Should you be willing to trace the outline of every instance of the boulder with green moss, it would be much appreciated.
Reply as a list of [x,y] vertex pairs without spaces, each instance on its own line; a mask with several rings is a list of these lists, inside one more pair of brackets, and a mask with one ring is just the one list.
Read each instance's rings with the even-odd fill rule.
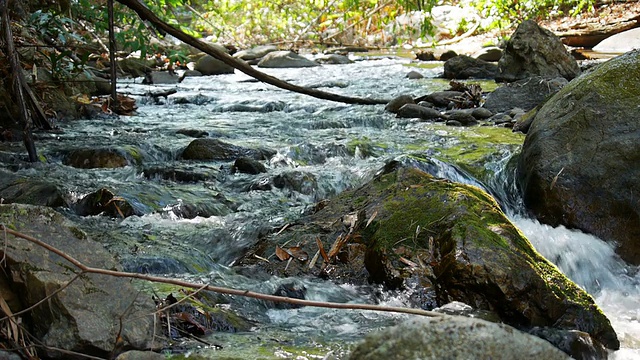
[[[479,309],[490,310],[498,314],[503,322],[522,329],[544,326],[585,331],[608,348],[616,349],[620,346],[617,337],[608,320],[588,294],[568,279],[552,264],[540,255],[523,235],[505,216],[493,198],[479,188],[436,178],[413,167],[403,166],[398,162],[392,162],[371,181],[318,207],[315,213],[282,231],[263,240],[239,263],[261,268],[279,276],[318,276],[352,284],[380,283],[391,289],[408,290],[414,306],[429,309],[458,300]],[[323,247],[328,263],[320,256],[312,263],[319,246]],[[274,259],[266,263],[265,258]]]
[[615,243],[619,254],[624,259],[635,264],[640,264],[640,208],[638,204],[640,169],[640,135],[639,128],[640,109],[640,51],[635,51],[610,60],[571,82],[545,103],[534,115],[523,146],[518,168],[519,181],[524,193],[524,202],[541,222],[553,225],[564,225],[570,228],[576,228]]
[[[139,294],[128,279],[94,274],[80,274],[77,268],[61,257],[33,243],[7,234],[8,241],[4,249],[4,271],[0,275],[3,279],[3,297],[9,291],[19,298],[20,302],[14,302],[10,312],[15,313],[33,306],[27,313],[24,323],[30,333],[44,345],[39,355],[43,358],[69,358],[69,354],[55,349],[60,349],[107,358],[112,355],[120,345],[127,349],[146,349],[150,347],[153,336],[153,316],[155,306],[149,297]],[[61,215],[50,208],[25,205],[0,205],[0,222],[4,225],[45,242],[88,266],[118,271],[119,265],[103,246],[95,242]],[[117,341],[123,342],[116,346]]]

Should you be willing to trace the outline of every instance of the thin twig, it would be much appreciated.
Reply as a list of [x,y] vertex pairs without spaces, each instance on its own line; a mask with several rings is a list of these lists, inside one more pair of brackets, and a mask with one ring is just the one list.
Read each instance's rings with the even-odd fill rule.
[[121,272],[112,270],[89,267],[62,251],[33,237],[27,235],[7,228],[3,225],[0,225],[8,233],[14,236],[21,238],[44,248],[60,256],[78,268],[85,273],[92,273],[124,278],[132,278],[159,283],[171,284],[188,288],[198,289],[202,287],[207,290],[222,294],[241,296],[267,301],[280,302],[297,305],[337,309],[364,310],[378,311],[419,315],[431,317],[439,317],[444,315],[440,313],[419,309],[363,304],[339,303],[305,300],[287,297],[258,293],[247,290],[243,290],[207,285],[193,283],[176,279],[171,279],[144,274],[136,273]]

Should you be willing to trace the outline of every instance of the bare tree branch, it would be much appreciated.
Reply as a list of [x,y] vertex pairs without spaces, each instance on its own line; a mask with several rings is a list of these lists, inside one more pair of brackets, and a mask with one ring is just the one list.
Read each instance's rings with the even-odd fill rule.
[[295,85],[266,74],[257,70],[243,61],[235,58],[211,45],[201,41],[189,35],[161,20],[154,13],[138,0],[116,0],[120,3],[135,11],[141,19],[149,21],[157,28],[175,37],[183,42],[196,48],[256,79],[283,89],[303,94],[322,99],[345,103],[366,105],[387,104],[389,100],[359,98],[340,95]]
[[192,283],[182,280],[153,276],[145,274],[121,272],[112,270],[90,267],[85,265],[71,256],[60,250],[31,236],[7,228],[3,225],[0,225],[0,230],[4,229],[7,233],[19,238],[26,240],[44,248],[60,256],[78,268],[84,273],[91,273],[112,276],[122,278],[132,278],[159,283],[170,284],[188,288],[197,289],[202,288],[206,290],[222,294],[240,296],[275,302],[282,302],[296,305],[317,307],[339,309],[362,310],[367,310],[388,312],[409,314],[433,317],[444,316],[440,313],[418,309],[375,305],[369,304],[355,304],[339,303],[305,300],[287,297],[258,293],[247,290],[243,290]]

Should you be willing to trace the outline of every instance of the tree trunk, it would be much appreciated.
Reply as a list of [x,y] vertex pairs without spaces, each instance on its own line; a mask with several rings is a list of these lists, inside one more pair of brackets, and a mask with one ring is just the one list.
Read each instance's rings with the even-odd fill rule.
[[243,61],[235,58],[224,52],[217,49],[213,46],[197,39],[168,24],[160,19],[150,10],[138,0],[116,0],[120,3],[135,11],[141,19],[149,21],[157,28],[162,30],[187,44],[192,46],[216,58],[246,74],[261,81],[283,89],[288,90],[322,99],[352,104],[372,105],[379,104],[386,104],[390,100],[378,99],[370,99],[345,96],[299,86],[286,82],[257,70]]

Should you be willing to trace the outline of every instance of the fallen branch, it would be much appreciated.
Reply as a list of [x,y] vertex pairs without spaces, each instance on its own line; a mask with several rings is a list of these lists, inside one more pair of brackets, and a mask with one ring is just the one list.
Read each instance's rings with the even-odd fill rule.
[[185,43],[194,47],[206,53],[232,67],[248,75],[261,81],[283,89],[311,96],[316,98],[345,103],[367,105],[386,104],[390,100],[358,98],[340,95],[295,85],[264,73],[254,68],[250,65],[243,61],[235,58],[211,45],[197,39],[187,34],[163,21],[138,0],[116,0],[120,3],[135,11],[142,20],[146,20],[150,22],[157,28],[171,35]]
[[362,310],[367,310],[400,313],[432,317],[445,316],[440,313],[418,309],[375,305],[369,304],[358,304],[338,303],[306,300],[259,293],[243,290],[207,285],[193,283],[176,279],[171,279],[143,274],[123,272],[91,267],[85,265],[76,259],[62,251],[33,237],[27,235],[10,229],[3,225],[0,225],[0,230],[19,238],[26,240],[46,249],[60,256],[76,267],[83,273],[89,273],[98,274],[123,278],[131,278],[159,283],[170,284],[187,288],[208,290],[216,293],[246,297],[267,301],[276,302],[282,302],[295,305],[339,309]]

